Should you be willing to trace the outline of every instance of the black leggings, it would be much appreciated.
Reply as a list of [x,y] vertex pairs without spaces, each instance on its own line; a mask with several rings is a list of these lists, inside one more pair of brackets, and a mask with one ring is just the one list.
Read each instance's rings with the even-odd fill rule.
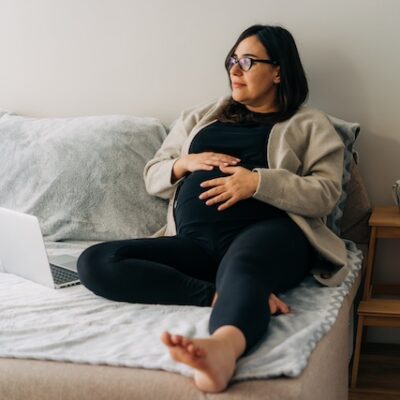
[[218,299],[212,310],[209,322],[209,330],[210,334],[220,327],[226,325],[233,325],[242,331],[246,339],[246,352],[254,346],[265,333],[270,319],[268,300],[270,293],[278,293],[294,287],[304,279],[310,267],[311,246],[300,228],[287,216],[250,223],[238,222],[227,224],[200,224],[186,227],[184,232],[172,237],[144,238],[101,243],[84,250],[78,261],[78,272],[82,283],[97,295],[113,300],[135,303],[210,306],[215,290],[218,294]]

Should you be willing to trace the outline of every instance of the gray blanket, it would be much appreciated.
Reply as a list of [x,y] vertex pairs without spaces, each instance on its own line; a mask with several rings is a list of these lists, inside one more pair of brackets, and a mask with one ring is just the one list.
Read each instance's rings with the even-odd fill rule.
[[[208,323],[211,307],[133,304],[112,301],[96,296],[81,285],[61,290],[53,290],[5,273],[0,273],[0,357],[30,358],[35,359],[158,369],[179,373],[188,376],[193,376],[193,370],[187,366],[174,362],[160,339],[162,330],[169,330],[173,333],[199,337],[208,336]],[[340,287],[321,287],[310,275],[298,287],[280,295],[291,307],[291,314],[272,317],[267,332],[260,342],[247,356],[240,359],[233,381],[255,378],[275,377],[281,375],[297,378],[306,366],[312,350],[333,325],[343,301],[361,268],[361,253],[351,241],[347,242],[350,273]],[[69,253],[78,255],[87,244],[49,243],[48,248],[51,254]]]

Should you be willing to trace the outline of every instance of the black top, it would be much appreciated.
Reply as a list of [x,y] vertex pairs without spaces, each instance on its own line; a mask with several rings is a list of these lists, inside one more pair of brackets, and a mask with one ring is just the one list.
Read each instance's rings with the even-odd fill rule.
[[[256,220],[268,218],[279,215],[286,215],[283,211],[251,197],[236,203],[232,206],[222,211],[216,210],[220,203],[209,206],[205,204],[205,200],[197,198],[201,193],[210,189],[200,187],[201,183],[206,180],[230,175],[223,172],[217,167],[210,171],[196,171],[189,174],[180,182],[175,199],[175,216],[177,228],[191,223],[242,220]],[[254,123],[242,123],[238,124],[224,123],[218,121],[201,130],[194,138],[189,149],[189,153],[199,153],[209,151],[223,153],[236,157],[241,160],[237,165],[251,170],[256,167],[267,168],[267,158],[266,151],[269,135],[273,125],[269,125]]]

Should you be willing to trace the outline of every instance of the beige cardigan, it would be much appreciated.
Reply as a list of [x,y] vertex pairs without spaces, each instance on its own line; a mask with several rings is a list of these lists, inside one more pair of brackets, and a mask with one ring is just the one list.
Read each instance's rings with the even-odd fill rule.
[[[327,286],[336,286],[341,284],[348,273],[346,248],[344,242],[325,225],[325,218],[332,210],[340,197],[344,150],[344,144],[325,115],[318,110],[303,106],[295,115],[288,120],[275,124],[271,131],[267,147],[268,168],[256,168],[260,178],[257,189],[253,197],[286,211],[295,223],[300,227],[319,254],[340,268],[334,273],[322,275],[312,270],[315,279]],[[217,101],[183,112],[173,127],[155,156],[145,165],[144,176],[147,193],[169,200],[167,215],[167,224],[152,236],[174,236],[176,232],[173,210],[174,199],[177,185],[183,178],[171,184],[171,175],[173,164],[179,157],[188,154],[190,144],[196,134],[204,127],[216,121],[215,115],[227,101],[227,96]]]

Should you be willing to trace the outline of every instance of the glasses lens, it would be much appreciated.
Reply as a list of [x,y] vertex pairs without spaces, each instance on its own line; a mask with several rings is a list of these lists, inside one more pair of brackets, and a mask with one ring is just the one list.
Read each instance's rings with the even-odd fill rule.
[[226,66],[229,71],[236,63],[237,62],[235,58],[233,57],[229,57],[229,59],[227,61]]
[[242,70],[247,71],[251,68],[252,64],[252,60],[251,59],[247,57],[244,57],[240,59],[239,62],[242,69]]

